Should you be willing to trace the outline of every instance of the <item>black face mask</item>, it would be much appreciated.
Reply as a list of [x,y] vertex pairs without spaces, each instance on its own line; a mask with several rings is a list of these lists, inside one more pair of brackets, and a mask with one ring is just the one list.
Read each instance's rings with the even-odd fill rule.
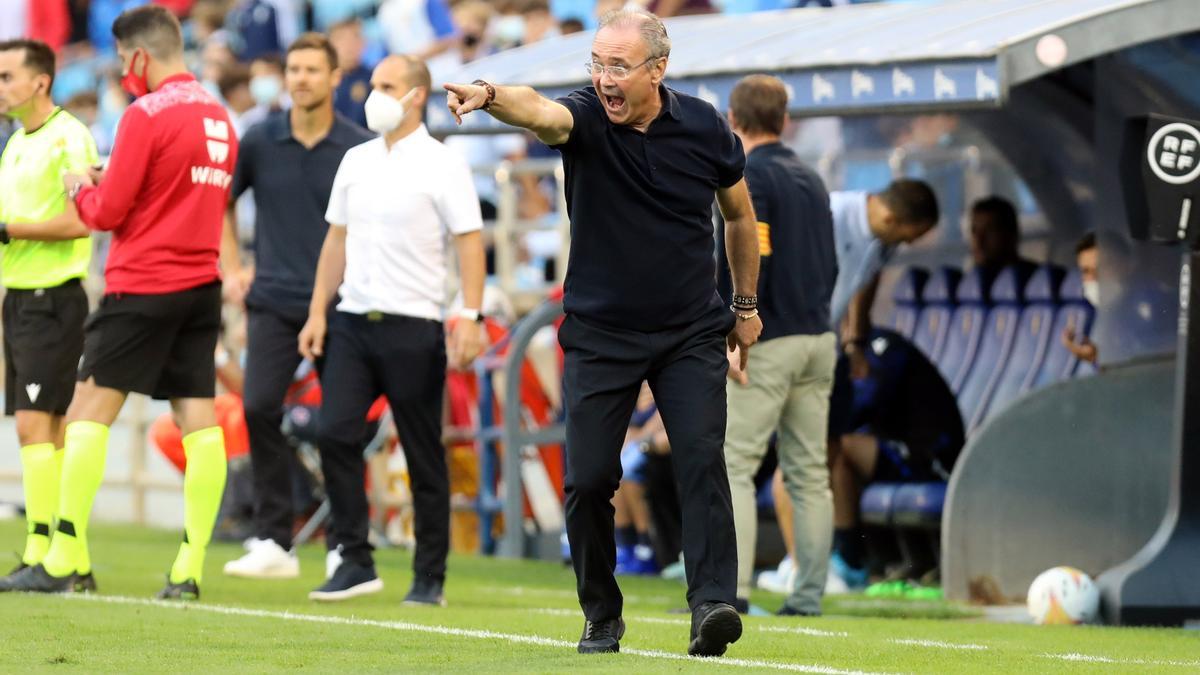
[[468,48],[472,48],[477,46],[481,41],[481,36],[474,34],[465,34],[463,37],[463,46]]

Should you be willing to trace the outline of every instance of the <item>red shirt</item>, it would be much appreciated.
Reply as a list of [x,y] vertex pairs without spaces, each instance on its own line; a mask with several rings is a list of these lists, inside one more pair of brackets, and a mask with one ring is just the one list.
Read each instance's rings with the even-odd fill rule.
[[75,199],[81,219],[90,229],[113,232],[105,273],[106,293],[161,294],[189,289],[221,279],[218,263],[223,220],[237,157],[237,138],[224,107],[188,73],[166,78],[157,90],[137,99],[125,112],[119,124],[115,144],[103,181],[98,187],[84,187]]

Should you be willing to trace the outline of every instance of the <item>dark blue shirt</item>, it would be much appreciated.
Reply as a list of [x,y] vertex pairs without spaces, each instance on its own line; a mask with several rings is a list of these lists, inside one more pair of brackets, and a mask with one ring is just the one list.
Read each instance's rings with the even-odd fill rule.
[[341,81],[335,92],[335,107],[338,112],[362,127],[366,128],[365,101],[371,90],[370,82],[372,71],[368,68],[361,64],[356,67],[343,73]]
[[[830,304],[838,272],[833,225],[828,194],[821,178],[790,149],[778,142],[757,146],[748,154],[745,176],[755,209],[761,255],[758,290],[759,308],[763,324],[762,340],[794,335],[818,335],[830,331]],[[721,254],[721,295],[726,302],[730,302],[732,292],[723,236],[717,236]]]
[[247,305],[292,313],[306,312],[313,288],[317,263],[328,225],[325,216],[333,181],[343,156],[348,149],[373,138],[373,134],[337,114],[329,134],[309,150],[292,137],[289,111],[280,111],[251,127],[240,141],[238,159],[232,189],[234,199],[252,187],[256,209],[254,247],[255,259],[255,278],[247,300]]
[[643,133],[631,127],[612,124],[592,86],[558,99],[571,112],[574,122],[568,141],[557,147],[563,155],[567,206],[571,222],[572,243],[565,286],[564,310],[604,324],[647,332],[688,324],[721,305],[716,289],[714,234],[712,208],[715,190],[732,186],[742,179],[745,160],[741,144],[724,118],[706,101],[661,86],[662,112]]

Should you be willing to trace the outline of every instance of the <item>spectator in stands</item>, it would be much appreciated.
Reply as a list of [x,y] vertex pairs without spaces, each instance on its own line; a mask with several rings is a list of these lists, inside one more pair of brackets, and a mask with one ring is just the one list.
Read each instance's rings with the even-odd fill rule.
[[[301,352],[311,360],[328,354],[323,377],[324,398],[319,429],[321,461],[343,560],[331,579],[308,596],[313,600],[334,601],[381,590],[367,537],[368,507],[363,482],[362,446],[353,440],[363,436],[365,414],[377,395],[387,396],[404,450],[412,485],[416,546],[413,560],[414,580],[405,602],[444,605],[443,589],[449,543],[450,495],[441,420],[447,363],[458,370],[469,366],[481,349],[480,313],[485,273],[480,215],[467,162],[428,135],[423,119],[431,82],[425,63],[414,56],[386,57],[375,69],[366,108],[369,128],[383,135],[349,150],[338,169],[325,218],[330,224],[321,254],[307,322],[298,339]],[[447,231],[453,236],[464,299],[447,351],[443,332],[444,300],[448,257],[445,243]],[[326,315],[335,296],[342,298],[327,322]]]
[[[281,433],[283,399],[301,359],[295,346],[307,315],[320,252],[328,227],[324,216],[338,168],[347,150],[372,138],[365,130],[335,113],[332,99],[337,80],[337,54],[322,34],[308,33],[295,40],[287,51],[287,85],[294,104],[290,110],[272,113],[267,119],[251,128],[243,137],[232,188],[231,203],[252,187],[255,205],[255,271],[248,295],[242,287],[230,291],[234,298],[244,295],[248,316],[247,363],[245,405],[256,488],[255,535],[265,543],[224,566],[225,574],[256,578],[296,578],[300,565],[291,551],[293,517],[289,473],[291,449]],[[240,284],[243,276],[234,233],[235,212],[227,215],[223,259],[227,284]]]
[[355,17],[331,25],[328,32],[329,39],[337,53],[339,66],[341,71],[341,79],[336,91],[334,104],[337,111],[360,126],[366,127],[365,102],[370,92],[371,69],[363,62],[365,42],[361,20]]
[[447,2],[443,0],[384,0],[378,9],[377,20],[386,40],[389,52],[393,54],[407,54],[423,60],[431,58],[452,48],[456,40],[456,31]]
[[235,64],[223,72],[217,82],[220,95],[230,112],[230,118],[240,139],[251,126],[263,120],[269,112],[267,108],[257,104],[250,90],[251,77],[249,68],[241,64]]
[[214,93],[222,73],[239,62],[227,42],[221,34],[216,34],[204,43],[200,51],[200,73],[199,78],[204,85]]
[[63,103],[63,108],[89,127],[91,133],[96,142],[98,151],[103,155],[111,148],[112,136],[100,122],[100,101],[98,95],[92,91],[87,91],[76,94]]
[[559,28],[550,10],[549,0],[521,0],[519,5],[524,29],[524,35],[520,43],[526,45],[559,35]]
[[283,49],[284,43],[280,36],[279,24],[276,6],[265,0],[239,0],[227,17],[227,26],[238,37],[236,52],[241,61],[251,61],[263,56],[279,54]]
[[559,33],[562,35],[568,35],[584,31],[585,30],[585,26],[582,20],[577,18],[568,18],[561,21],[559,25]]
[[[500,121],[533,131],[542,142],[561,151],[566,171],[567,203],[574,234],[564,302],[566,317],[558,336],[566,354],[563,379],[567,437],[566,520],[579,597],[586,621],[577,649],[582,653],[617,652],[624,632],[623,599],[614,575],[615,547],[611,498],[620,479],[619,451],[642,382],[649,380],[674,449],[673,465],[680,488],[692,628],[688,654],[719,657],[742,634],[741,620],[735,609],[737,565],[728,481],[722,454],[726,418],[724,349],[741,347],[742,366],[762,327],[757,314],[758,248],[753,209],[743,176],[745,159],[740,142],[710,104],[663,85],[671,44],[661,19],[641,9],[606,14],[592,44],[592,85],[551,102],[528,87],[446,83],[447,105],[456,118],[483,109]],[[711,213],[714,195],[723,214],[734,283],[734,305],[726,310],[716,291]]]
[[[764,458],[771,435],[778,430],[777,454],[794,510],[801,517],[794,519],[795,584],[779,613],[783,615],[819,615],[832,535],[832,513],[826,443],[829,403],[836,357],[836,337],[831,329],[830,302],[838,272],[829,197],[819,176],[780,141],[787,116],[788,93],[781,79],[756,74],[738,81],[730,97],[729,119],[747,154],[746,181],[754,200],[761,259],[758,290],[765,328],[756,349],[753,369],[741,371],[736,353],[730,355],[725,455],[737,529],[739,611],[748,612],[757,532],[757,511],[754,478]],[[722,258],[719,269],[725,279],[726,264]],[[723,283],[726,299],[732,290]]]
[[[1088,233],[1076,245],[1076,260],[1082,283],[1083,293],[1088,302],[1095,308],[1099,308],[1099,284],[1097,272],[1098,252],[1095,233]],[[1098,348],[1086,334],[1079,334],[1076,326],[1068,325],[1061,337],[1064,344],[1079,360],[1098,365]]]
[[428,60],[428,65],[435,82],[440,81],[450,76],[465,64],[492,53],[495,49],[489,30],[489,25],[496,13],[492,5],[484,0],[463,0],[452,7],[452,20],[458,31],[457,43],[443,53]]
[[1015,266],[1018,270],[1018,278],[1025,282],[1037,268],[1036,263],[1023,258],[1019,253],[1020,233],[1017,212],[1012,202],[1000,196],[990,196],[974,202],[970,212],[970,247],[973,263],[983,274],[985,288],[990,287],[991,281],[1006,267]]
[[264,55],[253,60],[250,64],[250,91],[257,104],[271,111],[278,111],[285,107],[283,84],[284,76],[284,61],[275,55]]

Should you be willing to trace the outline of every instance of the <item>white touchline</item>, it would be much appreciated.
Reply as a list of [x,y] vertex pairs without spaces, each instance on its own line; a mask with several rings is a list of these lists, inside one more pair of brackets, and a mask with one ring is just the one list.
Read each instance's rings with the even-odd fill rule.
[[1171,666],[1196,668],[1200,667],[1200,661],[1186,661],[1139,659],[1121,659],[1101,656],[1087,655],[1078,653],[1052,654],[1047,653],[1040,656],[1051,659],[1075,662],[1129,665]]
[[888,639],[889,642],[902,645],[965,650],[986,650],[991,648],[986,645],[963,643],[952,643],[940,641],[919,639],[897,639]]
[[[576,649],[577,643],[538,636],[395,621],[385,621],[314,614],[263,610],[197,603],[187,603],[116,596],[104,596],[89,594],[63,594],[59,598],[116,604],[148,606],[179,610],[208,612],[218,614],[326,624],[372,627],[407,632],[413,632],[479,639],[497,640],[541,646]],[[866,671],[844,670],[825,666],[796,664],[753,659],[727,658],[705,659],[655,650],[627,649],[622,649],[621,654],[676,661],[688,661],[714,666],[728,666],[744,668],[756,668],[827,675],[880,675]]]

